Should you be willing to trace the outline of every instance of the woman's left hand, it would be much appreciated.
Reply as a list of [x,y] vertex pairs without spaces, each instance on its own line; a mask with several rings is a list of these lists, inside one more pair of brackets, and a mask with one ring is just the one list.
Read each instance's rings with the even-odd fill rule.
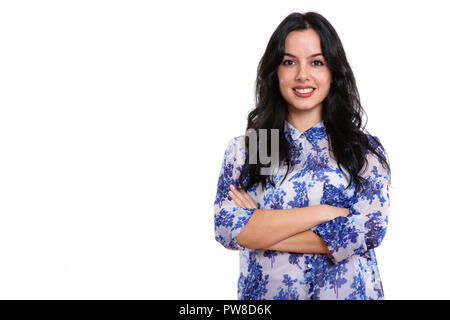
[[230,185],[230,190],[228,194],[232,198],[232,202],[236,205],[242,207],[249,208],[253,208],[257,209],[257,206],[253,199],[252,199],[244,189],[238,189],[236,188],[232,185]]

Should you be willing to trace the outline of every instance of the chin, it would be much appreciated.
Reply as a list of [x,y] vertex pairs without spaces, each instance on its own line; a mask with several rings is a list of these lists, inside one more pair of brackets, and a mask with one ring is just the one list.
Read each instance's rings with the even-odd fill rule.
[[312,104],[290,104],[295,108],[293,109],[304,111],[310,110],[315,108],[319,104],[315,104],[311,103]]

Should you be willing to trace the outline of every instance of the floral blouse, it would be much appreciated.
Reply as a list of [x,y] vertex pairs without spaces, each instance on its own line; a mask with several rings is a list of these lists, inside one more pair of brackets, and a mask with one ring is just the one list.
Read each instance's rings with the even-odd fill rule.
[[[261,183],[255,185],[247,191],[257,205],[258,209],[284,209],[304,207],[322,204],[348,208],[351,212],[345,217],[341,216],[316,226],[311,230],[323,239],[331,254],[313,254],[285,252],[260,249],[248,249],[238,244],[236,238],[248,221],[255,210],[234,205],[228,193],[230,184],[241,187],[238,181],[246,155],[244,135],[231,139],[226,148],[218,182],[214,208],[215,239],[226,248],[239,251],[240,257],[240,271],[237,283],[238,300],[250,300],[361,299],[365,300],[384,299],[384,294],[376,259],[374,248],[379,246],[386,233],[389,211],[389,192],[387,171],[374,153],[366,152],[368,166],[363,168],[360,174],[368,180],[363,191],[355,192],[354,185],[344,191],[349,181],[331,156],[325,127],[322,121],[302,133],[285,120],[284,134],[292,146],[291,155],[295,165],[281,185],[280,183],[287,170],[286,160],[281,164],[273,176],[276,187],[272,187],[269,182],[263,192]],[[384,150],[378,138],[369,136],[370,142],[384,156]]]

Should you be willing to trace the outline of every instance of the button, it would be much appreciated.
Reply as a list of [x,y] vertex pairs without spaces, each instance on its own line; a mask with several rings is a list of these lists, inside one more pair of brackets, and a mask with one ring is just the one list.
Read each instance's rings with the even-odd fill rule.
[[306,266],[308,266],[308,268],[312,268],[312,264],[310,263]]

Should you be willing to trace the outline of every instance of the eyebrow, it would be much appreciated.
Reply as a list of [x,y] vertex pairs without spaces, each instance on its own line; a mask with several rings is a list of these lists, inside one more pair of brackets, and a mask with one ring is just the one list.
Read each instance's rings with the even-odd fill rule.
[[[294,58],[298,58],[294,55],[286,52],[285,51],[284,56],[289,56]],[[321,53],[316,53],[308,57],[309,58],[316,57],[314,56],[324,55]]]

